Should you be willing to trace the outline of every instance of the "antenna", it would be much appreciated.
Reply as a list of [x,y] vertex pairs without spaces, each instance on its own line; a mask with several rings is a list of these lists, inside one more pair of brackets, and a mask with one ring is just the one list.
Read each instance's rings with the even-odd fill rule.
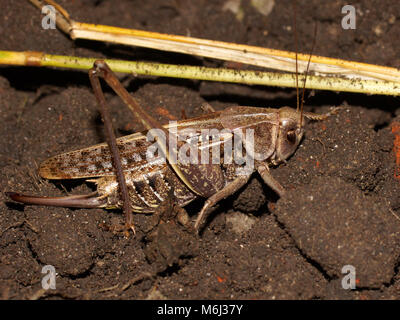
[[[317,23],[315,23],[313,41],[312,47],[308,61],[305,75],[304,79],[302,95],[301,101],[301,105],[300,110],[301,108],[300,119],[300,130],[302,126],[303,113],[304,101],[306,82],[308,73],[311,59],[315,46],[316,42],[317,30]],[[296,71],[297,69],[297,51],[296,53]],[[296,78],[298,77],[296,73]],[[297,91],[298,93],[298,89],[297,87]]]
[[296,5],[297,1],[295,0],[293,2],[293,9],[294,13],[293,22],[293,29],[295,41],[295,50],[296,70],[296,87],[297,105],[296,110],[298,113],[300,104],[299,101],[299,95],[298,76],[298,42],[296,26],[297,25],[296,20],[296,12],[297,10]]
[[300,106],[299,96],[298,73],[298,42],[297,31],[296,12],[297,8],[296,3],[297,5],[297,0],[293,0],[293,9],[294,13],[293,20],[293,27],[295,42],[295,49],[296,71],[296,86],[297,104],[296,111],[298,112],[300,107],[300,124],[299,128],[301,129],[302,125],[303,113],[304,101],[306,82],[310,64],[311,59],[315,46],[316,42],[317,28],[317,23],[315,23],[313,42],[312,47],[308,61],[304,79],[302,94],[301,100],[301,104]]

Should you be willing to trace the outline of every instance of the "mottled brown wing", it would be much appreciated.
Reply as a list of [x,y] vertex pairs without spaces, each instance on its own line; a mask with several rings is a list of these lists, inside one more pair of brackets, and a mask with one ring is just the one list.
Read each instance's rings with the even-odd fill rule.
[[[106,143],[96,145],[86,148],[57,155],[46,160],[40,164],[39,173],[43,178],[52,179],[71,179],[88,178],[114,175],[110,152]],[[148,161],[146,155],[147,148],[154,143],[146,141],[146,136],[142,133],[136,133],[131,135],[125,136],[117,139],[117,144],[119,148],[120,152],[123,171],[128,172],[139,171],[144,174],[155,170],[159,170],[166,165],[164,161],[159,158],[155,160]],[[180,121],[177,124],[178,130],[192,129],[200,135],[201,130],[215,128],[221,130],[222,126],[219,121],[219,112],[214,114],[210,114],[191,119]],[[223,138],[219,143],[223,143],[223,139],[228,139],[229,135]],[[196,137],[192,137],[193,141],[196,141]],[[202,143],[201,140],[197,139],[198,143]],[[168,128],[171,126],[167,125],[164,127]],[[199,145],[200,150],[203,145]]]
[[[73,179],[106,176],[114,175],[114,171],[110,152],[107,144],[103,143],[83,149],[82,149],[61,154],[48,159],[41,163],[39,170],[39,174],[43,177],[49,179]],[[120,151],[122,167],[124,171],[131,171],[142,170],[144,171],[158,169],[166,164],[156,160],[148,162],[146,159],[146,151],[150,143],[146,141],[145,137],[139,134],[135,134],[117,139],[117,144]]]

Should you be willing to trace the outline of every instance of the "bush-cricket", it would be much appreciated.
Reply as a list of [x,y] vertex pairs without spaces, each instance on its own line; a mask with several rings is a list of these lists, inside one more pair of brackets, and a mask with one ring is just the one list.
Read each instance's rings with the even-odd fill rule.
[[[234,106],[221,111],[215,111],[209,106],[209,113],[196,118],[178,121],[175,125],[162,125],[144,110],[122,85],[104,61],[98,60],[88,74],[105,123],[107,142],[102,144],[58,155],[43,162],[40,166],[39,173],[45,179],[83,179],[96,183],[97,191],[87,195],[59,197],[39,197],[23,195],[18,193],[7,193],[13,200],[28,204],[76,207],[86,207],[123,208],[126,217],[125,228],[134,230],[132,211],[148,213],[153,212],[168,196],[172,188],[175,202],[180,206],[184,206],[199,196],[207,199],[197,218],[194,227],[197,232],[210,209],[221,200],[236,192],[247,183],[253,171],[258,171],[264,182],[280,196],[284,194],[284,188],[270,174],[269,165],[277,165],[287,160],[296,150],[304,134],[305,118],[320,120],[327,118],[331,113],[320,115],[303,111],[305,84],[305,78],[301,100],[299,97],[297,69],[296,71],[297,93],[297,108],[283,107],[279,109]],[[107,113],[105,100],[100,86],[99,77],[103,78],[132,111],[137,121],[141,121],[147,131],[130,135],[116,139]],[[159,156],[150,158],[148,150],[155,146]],[[236,157],[239,150],[241,154],[240,161]],[[248,171],[248,160],[252,165]],[[226,157],[227,149],[230,156]],[[186,161],[181,161],[183,155]],[[149,138],[157,142],[152,143]]]

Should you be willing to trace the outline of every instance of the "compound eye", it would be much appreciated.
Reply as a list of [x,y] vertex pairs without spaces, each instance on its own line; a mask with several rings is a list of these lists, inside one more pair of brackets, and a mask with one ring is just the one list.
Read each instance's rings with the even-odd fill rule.
[[287,139],[289,143],[294,144],[296,143],[296,134],[295,130],[291,130],[287,132]]

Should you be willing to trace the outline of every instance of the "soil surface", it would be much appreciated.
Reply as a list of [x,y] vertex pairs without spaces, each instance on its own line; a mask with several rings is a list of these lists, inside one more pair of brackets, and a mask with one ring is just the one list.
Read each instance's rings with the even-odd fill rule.
[[[196,236],[173,217],[180,210],[168,202],[160,210],[174,215],[135,215],[137,235],[128,239],[98,227],[102,223],[122,222],[123,217],[119,210],[56,208],[15,204],[5,196],[4,191],[16,191],[41,195],[58,195],[86,193],[92,189],[83,181],[46,181],[37,175],[37,164],[51,156],[104,141],[103,127],[86,72],[42,68],[1,66],[0,71],[0,187],[0,297],[7,299],[268,299],[400,299],[399,257],[400,251],[400,153],[400,99],[392,97],[317,91],[307,96],[307,110],[322,113],[334,106],[346,106],[340,113],[323,122],[312,122],[307,125],[306,135],[297,151],[285,164],[271,170],[272,174],[289,192],[280,199],[255,175],[244,188],[221,203],[209,218],[200,236]],[[171,0],[69,1],[60,1],[75,20],[212,39],[294,51],[293,8],[290,1],[276,1],[269,15],[263,14],[247,1],[241,1],[241,17],[226,8],[227,0],[213,1],[205,0],[187,1]],[[346,1],[313,1],[298,1],[297,24],[300,51],[309,52],[312,43],[314,23],[319,23],[315,54],[400,68],[400,8],[396,0],[366,0],[353,2],[357,10],[356,30],[341,29],[342,9]],[[232,105],[267,107],[296,106],[296,90],[175,79],[121,76],[122,83],[158,119],[165,122],[171,117],[180,118],[182,108],[189,118],[201,114],[200,104],[207,102],[219,110]],[[1,0],[0,50],[31,50],[57,54],[211,66],[248,67],[214,60],[157,51],[84,41],[73,41],[57,30],[42,30],[40,12],[27,1]],[[106,95],[112,107],[112,118],[120,136],[142,129],[109,89]],[[57,273],[55,290],[42,291],[42,268],[45,264],[54,266]],[[356,290],[342,289],[342,279],[348,272],[347,265],[354,266],[356,274]],[[204,201],[200,199],[185,208],[194,220]]]

